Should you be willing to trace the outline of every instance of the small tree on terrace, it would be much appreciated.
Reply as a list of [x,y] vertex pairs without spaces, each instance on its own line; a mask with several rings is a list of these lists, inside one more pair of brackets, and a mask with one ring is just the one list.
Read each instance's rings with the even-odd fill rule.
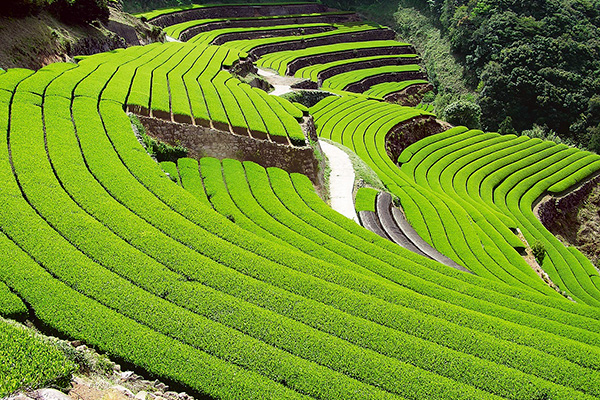
[[481,108],[477,104],[468,101],[460,100],[449,105],[445,108],[442,114],[443,118],[448,122],[454,125],[464,125],[471,129],[480,128]]

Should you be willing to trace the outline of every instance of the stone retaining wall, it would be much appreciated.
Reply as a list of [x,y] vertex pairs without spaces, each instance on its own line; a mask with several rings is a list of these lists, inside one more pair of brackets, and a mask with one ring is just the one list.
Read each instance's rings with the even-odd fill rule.
[[386,136],[386,151],[389,157],[396,163],[401,152],[410,145],[426,137],[448,130],[451,126],[447,125],[441,121],[432,116],[418,116],[395,126]]
[[550,231],[554,233],[560,230],[560,226],[567,215],[577,212],[582,202],[586,200],[594,188],[600,185],[600,175],[596,174],[573,190],[569,189],[566,193],[558,197],[553,196],[539,203],[535,208],[540,222]]
[[[307,175],[318,189],[322,188],[324,166],[316,159],[313,147],[308,145],[301,147],[278,144],[265,140],[254,139],[248,136],[243,136],[204,127],[178,123],[144,116],[138,116],[148,135],[156,139],[171,145],[183,145],[188,151],[188,156],[197,159],[204,157],[214,157],[220,159],[230,158],[242,161],[253,161],[264,167],[277,167],[285,170],[290,173],[297,172]],[[317,137],[312,117],[306,117],[303,126],[306,135],[318,146]]]

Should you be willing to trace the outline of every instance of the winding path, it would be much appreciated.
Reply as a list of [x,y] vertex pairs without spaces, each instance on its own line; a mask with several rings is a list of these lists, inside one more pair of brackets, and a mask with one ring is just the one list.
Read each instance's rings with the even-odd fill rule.
[[346,153],[337,147],[324,141],[320,140],[319,143],[323,151],[329,160],[331,170],[330,177],[330,181],[331,207],[338,212],[350,219],[352,219],[358,223],[358,218],[355,211],[353,196],[353,189],[355,176],[353,167],[349,157]]

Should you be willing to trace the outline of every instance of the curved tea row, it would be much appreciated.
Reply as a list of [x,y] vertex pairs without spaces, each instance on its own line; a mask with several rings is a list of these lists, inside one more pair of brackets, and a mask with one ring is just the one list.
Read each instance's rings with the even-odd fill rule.
[[537,241],[543,243],[547,253],[542,266],[556,284],[567,290],[576,298],[589,304],[600,305],[600,276],[592,264],[574,248],[567,249],[551,233],[546,230],[533,213],[534,202],[546,192],[560,193],[584,178],[600,170],[600,156],[565,146],[526,137],[506,136],[495,134],[484,134],[479,131],[469,131],[462,135],[439,138],[433,136],[407,148],[400,158],[401,170],[410,176],[413,181],[438,193],[445,193],[467,209],[486,209],[491,214],[509,216],[511,225],[517,225],[531,244]]
[[[369,91],[372,86],[378,86],[375,96],[381,98],[401,92],[409,86],[426,84],[413,48],[407,44],[395,42],[395,32],[383,26],[358,22],[355,14],[338,12],[315,3],[301,4],[283,3],[272,5],[234,5],[228,8],[217,6],[196,6],[178,9],[169,9],[140,15],[165,28],[168,35],[193,43],[222,45],[247,53],[263,67],[274,69],[284,74],[311,79],[326,89],[334,91],[343,90],[360,93]],[[254,8],[255,15],[245,15]],[[386,83],[387,90],[382,91],[381,85]],[[288,14],[294,11],[305,11],[298,14]]]

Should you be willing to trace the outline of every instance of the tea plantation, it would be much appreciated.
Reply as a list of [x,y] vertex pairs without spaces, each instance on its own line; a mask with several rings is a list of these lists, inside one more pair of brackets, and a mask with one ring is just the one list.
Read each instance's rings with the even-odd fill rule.
[[[426,106],[414,108],[383,101],[387,96],[427,82],[411,46],[395,41],[391,29],[358,21],[356,14],[333,11],[317,3],[279,3],[268,5],[200,6],[154,11],[143,16],[185,42],[157,43],[83,57],[74,63],[54,63],[40,70],[12,69],[0,74],[0,316],[27,314],[66,338],[78,340],[159,378],[174,382],[194,394],[217,399],[505,399],[600,399],[600,275],[582,253],[566,248],[543,227],[532,212],[532,204],[544,193],[560,193],[600,170],[600,156],[528,137],[504,136],[456,127],[413,143],[394,161],[386,153],[386,137],[394,128],[413,119],[433,116]],[[335,212],[320,198],[308,176],[246,161],[205,157],[158,163],[149,156],[133,131],[128,112],[174,124],[185,124],[276,144],[285,150],[309,146],[301,125],[307,115],[292,103],[244,83],[232,72],[250,62],[292,76],[302,77],[333,93],[310,108],[318,135],[348,147],[370,166],[399,201],[409,221],[427,243],[473,273],[461,271],[404,249]],[[520,254],[526,245],[515,233],[518,228],[529,242],[540,241],[547,251],[542,267],[571,301],[546,284]],[[0,372],[4,366],[3,343],[14,339],[0,334]],[[69,369],[56,357],[57,370]]]

